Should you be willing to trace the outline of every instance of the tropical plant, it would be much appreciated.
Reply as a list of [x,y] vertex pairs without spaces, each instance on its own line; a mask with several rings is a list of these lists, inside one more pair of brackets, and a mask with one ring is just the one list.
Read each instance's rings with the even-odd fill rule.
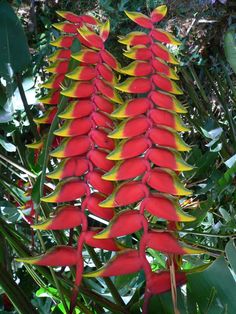
[[[50,63],[46,75],[37,63],[38,68],[48,79],[41,87],[40,106],[33,111],[36,118],[32,119],[24,92],[24,85],[18,90],[27,109],[31,132],[35,139],[32,144],[32,136],[26,138],[28,150],[24,150],[14,139],[20,158],[11,159],[4,152],[0,155],[2,167],[1,183],[4,200],[1,205],[0,230],[2,256],[0,260],[1,271],[0,284],[5,292],[3,302],[5,310],[9,298],[19,313],[33,312],[32,304],[41,313],[102,313],[107,310],[113,313],[140,313],[141,307],[143,313],[171,313],[234,313],[235,307],[232,288],[234,281],[229,269],[234,270],[235,247],[233,241],[228,241],[234,232],[235,225],[233,215],[233,176],[235,172],[235,161],[234,82],[222,59],[215,75],[216,68],[210,70],[189,65],[182,68],[180,74],[185,95],[175,81],[180,78],[176,72],[178,61],[171,52],[179,42],[173,35],[155,26],[156,22],[163,26],[163,19],[166,13],[166,6],[160,6],[150,12],[150,17],[139,12],[126,11],[126,15],[138,25],[138,30],[120,37],[119,42],[128,46],[120,60],[127,63],[127,58],[135,60],[123,68],[109,50],[109,21],[102,23],[90,15],[79,15],[66,11],[57,12],[65,21],[54,24],[53,54],[47,59]],[[219,273],[226,279],[224,288],[215,274]],[[33,288],[28,292],[24,284],[27,277]],[[179,95],[183,103],[189,102],[188,110],[177,99],[175,95]],[[21,278],[19,287],[12,278],[12,270],[15,278]],[[178,115],[184,114],[183,118],[192,128],[187,127]],[[219,256],[225,251],[228,264]],[[3,1],[6,12],[13,9]],[[231,60],[230,51],[227,46],[227,59]],[[191,151],[183,139],[193,146]],[[15,255],[20,263],[11,260]],[[116,4],[121,12],[122,4]],[[116,46],[113,50],[117,54],[119,50]],[[46,297],[45,302],[37,297]],[[122,1],[124,9],[128,4]],[[3,147],[10,147],[5,141]],[[17,75],[11,79],[17,81]],[[227,93],[228,83],[231,89]],[[193,197],[189,188],[194,191]]]

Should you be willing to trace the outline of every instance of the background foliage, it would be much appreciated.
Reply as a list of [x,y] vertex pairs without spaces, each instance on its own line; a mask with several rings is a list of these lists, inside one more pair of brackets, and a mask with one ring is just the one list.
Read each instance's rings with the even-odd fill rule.
[[[29,213],[19,208],[27,203],[29,198],[26,194],[29,184],[33,187],[32,194],[36,209],[39,201],[39,177],[43,162],[43,155],[41,154],[36,165],[33,152],[25,149],[25,144],[32,142],[32,137],[37,137],[36,126],[32,120],[42,109],[36,99],[44,93],[39,86],[45,79],[47,75],[44,70],[46,57],[52,52],[49,42],[59,34],[50,25],[57,20],[55,10],[69,10],[79,14],[88,12],[103,21],[109,17],[111,21],[111,34],[109,42],[109,49],[118,59],[124,63],[116,37],[134,29],[134,25],[124,15],[123,10],[135,10],[147,13],[156,6],[163,3],[169,6],[169,16],[162,24],[167,30],[171,30],[183,43],[174,53],[181,62],[180,72],[182,84],[185,93],[181,100],[188,108],[188,113],[185,118],[191,129],[184,140],[194,148],[186,158],[195,168],[184,175],[188,187],[194,191],[194,196],[188,206],[192,207],[192,214],[198,218],[181,231],[181,236],[186,241],[207,249],[209,254],[202,257],[188,257],[185,261],[185,270],[194,266],[200,270],[188,275],[189,281],[188,286],[178,292],[178,306],[181,313],[236,313],[235,293],[236,251],[234,240],[236,224],[235,219],[236,188],[235,184],[236,162],[236,125],[235,121],[236,101],[236,29],[235,25],[236,5],[234,1],[191,1],[126,0],[72,1],[8,1],[0,0],[0,168],[0,307],[1,313],[29,313],[30,309],[39,313],[65,313],[71,286],[70,277],[62,277],[60,270],[51,272],[43,268],[26,267],[13,261],[16,256],[30,255],[40,250],[42,243],[48,248],[58,241],[62,243],[66,241],[65,234],[52,234],[46,233],[33,235],[24,218]],[[78,313],[102,313],[104,308],[113,313],[119,313],[123,311],[122,305],[116,304],[112,298],[107,284],[102,280],[87,280],[80,301]],[[132,279],[132,275],[118,277],[112,283],[128,305],[129,313],[139,313],[143,284],[143,276],[140,272],[138,283]],[[160,313],[172,313],[171,298],[170,293],[152,298],[150,313],[156,313],[156,308],[160,309]],[[88,265],[97,264],[107,261],[110,257],[110,253],[104,253],[99,256],[88,250],[84,254]],[[152,251],[152,268],[156,270],[161,268],[163,256]],[[64,294],[64,305],[60,296]]]

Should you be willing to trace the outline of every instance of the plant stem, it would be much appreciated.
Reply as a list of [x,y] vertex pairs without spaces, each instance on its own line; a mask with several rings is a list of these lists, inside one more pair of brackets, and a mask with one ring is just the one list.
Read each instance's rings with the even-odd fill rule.
[[[66,312],[67,313],[69,313],[69,309],[66,302],[64,295],[62,292],[61,286],[55,273],[55,272],[52,267],[49,267],[51,274],[55,284],[57,290],[63,305]],[[42,247],[42,248],[45,253],[46,249],[44,242],[40,233],[38,229],[36,232]]]
[[[116,287],[113,282],[112,282],[110,278],[103,278],[105,282],[113,297],[117,304],[120,304],[121,306],[125,306],[125,304]],[[102,264],[99,259],[93,248],[86,246],[86,248],[93,261],[97,268],[103,267],[102,266]],[[124,312],[125,314],[125,310],[124,308]]]
[[39,191],[40,197],[44,196],[43,195],[43,188],[46,175],[46,173],[48,158],[49,153],[51,144],[52,144],[54,136],[53,132],[54,132],[58,124],[59,118],[58,119],[58,114],[61,113],[65,106],[67,102],[67,98],[63,96],[61,99],[61,101],[58,107],[58,111],[56,115],[53,120],[49,130],[46,143],[44,147],[43,156],[43,160],[42,171],[40,180]]
[[36,139],[37,140],[41,139],[40,138],[37,131],[36,124],[34,123],[32,114],[29,108],[29,106],[27,100],[22,83],[22,78],[21,74],[16,74],[16,81],[19,91],[24,108],[28,119],[31,127],[31,130],[33,134]]
[[28,175],[33,178],[35,178],[38,176],[36,175],[30,171],[26,169],[20,165],[18,164],[9,157],[3,156],[5,155],[0,154],[0,158],[8,163],[17,169],[22,171],[24,173]]
[[38,312],[32,305],[24,294],[21,288],[16,284],[11,275],[4,266],[5,265],[0,265],[0,285],[3,289],[7,295],[18,312],[19,313],[21,314],[38,313]]

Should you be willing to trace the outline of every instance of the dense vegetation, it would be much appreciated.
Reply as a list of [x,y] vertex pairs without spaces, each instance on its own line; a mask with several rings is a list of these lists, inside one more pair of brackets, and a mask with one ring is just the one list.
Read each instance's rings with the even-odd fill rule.
[[[53,142],[53,128],[49,125],[40,125],[40,134],[36,119],[44,112],[44,106],[37,100],[43,98],[48,91],[40,85],[48,80],[49,74],[45,69],[48,64],[48,58],[56,49],[49,43],[57,39],[61,32],[51,26],[59,20],[56,10],[71,11],[79,15],[90,14],[104,23],[109,17],[111,24],[110,35],[105,47],[125,66],[128,62],[121,52],[123,47],[117,43],[117,37],[141,28],[128,19],[123,10],[142,12],[148,15],[157,5],[168,4],[168,17],[160,23],[160,27],[172,32],[183,44],[171,47],[172,52],[180,62],[178,69],[183,94],[178,98],[188,111],[182,118],[190,130],[183,135],[185,142],[193,148],[183,158],[195,168],[180,175],[182,179],[193,192],[193,196],[180,199],[182,208],[195,217],[194,221],[180,224],[176,232],[182,241],[206,252],[200,255],[187,255],[183,258],[182,267],[187,273],[187,285],[177,289],[177,306],[173,308],[173,293],[169,292],[152,297],[148,313],[225,313],[232,314],[236,312],[236,303],[234,295],[236,264],[236,252],[234,240],[236,224],[235,219],[236,188],[235,184],[236,162],[236,124],[235,120],[236,92],[236,58],[235,21],[236,7],[233,1],[174,1],[142,0],[58,1],[8,1],[0,0],[0,164],[1,168],[0,179],[0,309],[2,313],[67,313],[75,274],[66,267],[50,269],[16,262],[15,258],[37,255],[58,244],[71,245],[81,231],[78,227],[74,232],[33,230],[29,225],[52,212],[51,206],[40,201],[40,196],[48,194],[54,182],[45,179],[45,169],[52,170],[56,162],[55,158],[48,162],[49,148],[46,143],[48,136]],[[108,278],[84,279],[77,302],[76,313],[140,313],[142,305],[145,286],[144,272]],[[88,246],[82,252],[88,271],[99,267],[109,261],[113,255],[110,251],[95,250]],[[147,250],[152,271],[164,269],[166,256],[152,249]],[[141,231],[124,238],[123,243],[129,247],[141,238]],[[37,150],[25,147],[40,139],[41,134],[45,148]],[[161,229],[165,224],[152,217],[149,222],[153,228]],[[89,224],[94,226],[93,219],[89,217]],[[105,227],[98,220],[95,225]]]

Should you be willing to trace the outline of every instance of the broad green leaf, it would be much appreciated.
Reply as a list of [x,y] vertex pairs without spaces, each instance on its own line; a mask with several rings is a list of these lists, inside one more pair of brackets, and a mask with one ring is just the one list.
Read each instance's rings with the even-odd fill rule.
[[11,152],[15,152],[16,150],[16,146],[13,144],[8,142],[4,137],[0,136],[0,144],[6,151]]
[[231,267],[235,274],[236,274],[236,248],[234,240],[232,240],[234,239],[230,240],[227,244],[225,249],[226,255]]
[[6,0],[2,0],[0,3],[0,39],[1,37],[0,46],[0,76],[7,78],[11,72],[16,73],[20,73],[26,69],[30,62],[30,55],[25,34],[19,20],[10,5]]
[[[169,292],[162,294],[153,296],[151,299],[148,310],[148,314],[155,314],[159,313],[168,314],[174,314],[171,292]],[[184,297],[183,293],[182,293],[180,288],[178,288],[177,291],[177,307],[181,314],[187,314]],[[194,314],[196,313],[192,313],[190,314]]]
[[192,298],[197,302],[199,308],[201,313],[205,313],[212,314],[219,313],[219,314],[223,313],[227,307],[227,313],[236,313],[235,285],[235,282],[231,273],[223,257],[217,259],[214,263],[204,271],[197,273],[188,275],[188,288]]
[[236,39],[235,34],[236,36],[236,31],[235,26],[231,26],[227,31],[224,38],[224,49],[226,58],[235,73],[236,73]]

